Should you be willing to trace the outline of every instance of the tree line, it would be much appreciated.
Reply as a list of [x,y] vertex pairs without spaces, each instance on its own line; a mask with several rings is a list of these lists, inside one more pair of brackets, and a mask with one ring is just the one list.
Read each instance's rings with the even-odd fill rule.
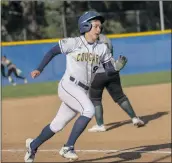
[[[1,40],[4,41],[11,41],[43,39],[68,37],[78,35],[79,33],[77,23],[78,18],[84,12],[90,10],[95,10],[101,13],[106,19],[103,32],[106,34],[122,33],[135,32],[147,31],[156,30],[160,30],[160,24],[159,1],[60,1],[56,0],[44,1],[13,1],[1,0]],[[172,2],[168,1],[163,2],[164,14],[164,19],[165,29],[171,29],[172,25]]]

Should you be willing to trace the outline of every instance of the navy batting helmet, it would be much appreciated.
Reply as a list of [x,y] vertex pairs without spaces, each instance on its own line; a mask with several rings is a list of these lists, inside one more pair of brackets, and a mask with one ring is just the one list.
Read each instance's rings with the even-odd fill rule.
[[91,20],[96,19],[101,21],[102,24],[105,20],[103,16],[102,16],[98,13],[94,11],[89,11],[87,12],[86,12],[79,18],[78,23],[79,30],[81,34],[85,34],[83,33],[90,31],[92,27],[92,24],[90,22]]

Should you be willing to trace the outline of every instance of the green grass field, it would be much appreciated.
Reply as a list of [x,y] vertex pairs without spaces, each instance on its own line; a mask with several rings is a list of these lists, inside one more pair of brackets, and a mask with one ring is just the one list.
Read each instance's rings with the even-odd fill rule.
[[[57,94],[57,90],[58,82],[49,82],[45,83],[38,83],[23,85],[12,86],[8,86],[2,87],[2,98],[19,98],[35,96],[48,95],[50,95]],[[163,72],[149,73],[133,75],[127,75],[121,76],[121,79],[123,87],[126,87],[144,85],[156,84],[165,83],[170,83],[171,81],[171,71],[167,71],[169,72]]]

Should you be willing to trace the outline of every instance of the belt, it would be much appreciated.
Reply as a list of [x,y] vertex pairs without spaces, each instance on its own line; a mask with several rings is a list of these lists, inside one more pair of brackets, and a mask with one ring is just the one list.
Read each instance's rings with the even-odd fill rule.
[[[79,81],[77,84],[78,85],[84,89],[87,90],[89,90],[89,87],[84,84],[83,83]],[[70,75],[70,79],[73,83],[75,80],[75,78],[71,76]]]

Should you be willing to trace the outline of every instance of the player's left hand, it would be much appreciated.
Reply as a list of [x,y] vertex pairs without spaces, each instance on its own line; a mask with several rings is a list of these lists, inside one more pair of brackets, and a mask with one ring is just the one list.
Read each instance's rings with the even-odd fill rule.
[[120,55],[118,59],[118,60],[115,61],[114,66],[116,71],[121,71],[119,70],[123,69],[127,62],[128,61],[126,57],[121,55]]
[[128,61],[126,57],[121,55],[120,55],[118,59],[118,61],[124,65],[124,67],[127,62]]

